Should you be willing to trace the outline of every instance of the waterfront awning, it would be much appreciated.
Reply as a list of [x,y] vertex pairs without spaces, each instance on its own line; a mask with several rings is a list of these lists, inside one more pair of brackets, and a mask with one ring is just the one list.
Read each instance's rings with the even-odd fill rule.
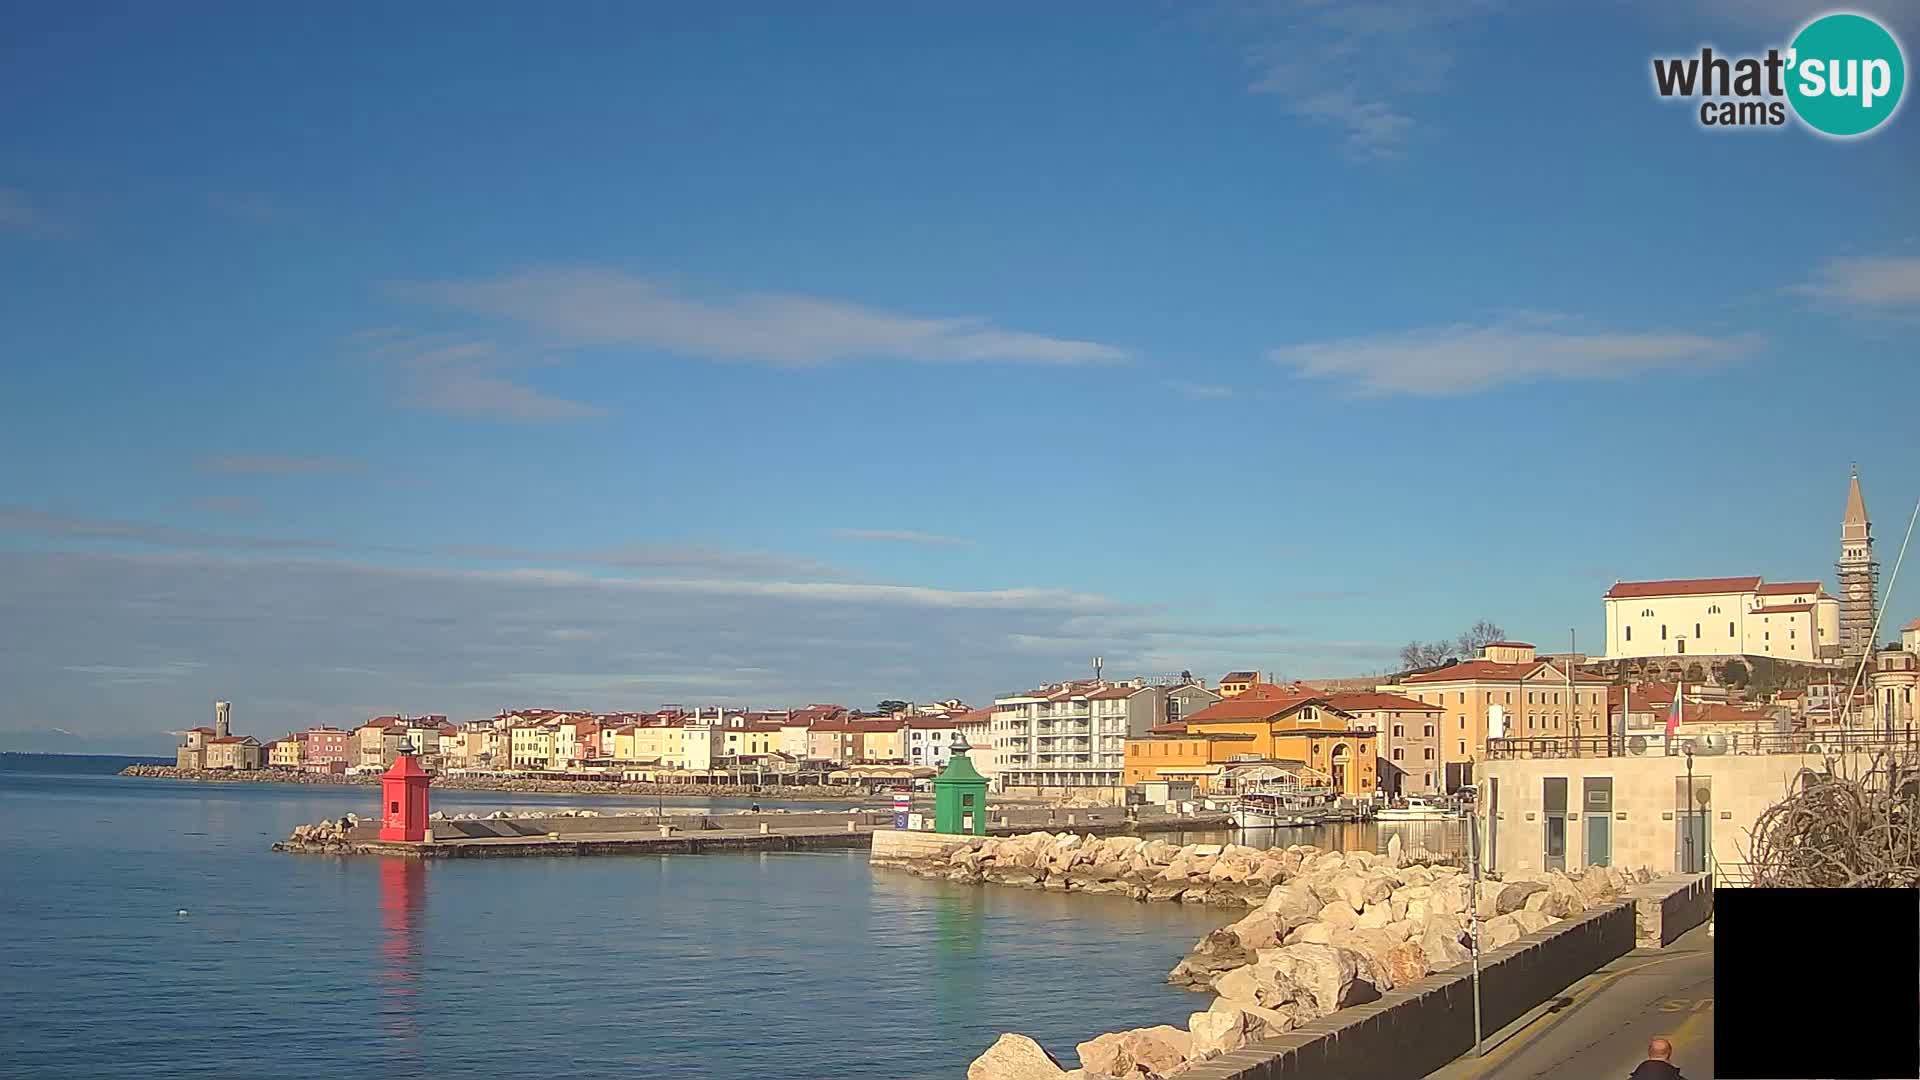
[[934,778],[938,771],[927,767],[905,766],[855,766],[830,773],[827,779],[837,781],[921,780]]

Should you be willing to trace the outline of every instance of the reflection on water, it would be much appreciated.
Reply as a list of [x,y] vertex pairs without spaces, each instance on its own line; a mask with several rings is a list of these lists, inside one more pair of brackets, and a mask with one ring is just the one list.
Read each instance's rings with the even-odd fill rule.
[[422,919],[426,906],[426,862],[417,859],[385,858],[380,860],[379,883],[383,935],[380,948],[379,983],[379,1008],[386,1045],[398,1064],[416,1065],[420,1056],[419,1025],[423,952],[421,947]]
[[978,1009],[984,988],[981,913],[972,896],[940,895],[935,901],[935,955],[933,987],[937,1017],[947,1023],[972,1016]]
[[1440,854],[1464,855],[1466,848],[1465,822],[1461,820],[1333,823],[1306,827],[1212,830],[1179,833],[1170,838],[1182,843],[1232,843],[1260,849],[1283,848],[1293,845],[1307,845],[1326,850],[1384,852],[1391,836],[1398,835],[1405,852],[1422,847]]

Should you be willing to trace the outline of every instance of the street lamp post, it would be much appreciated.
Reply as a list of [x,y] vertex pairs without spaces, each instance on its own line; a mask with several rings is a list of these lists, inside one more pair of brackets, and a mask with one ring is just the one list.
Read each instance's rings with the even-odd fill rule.
[[1686,863],[1683,873],[1696,873],[1694,846],[1695,794],[1693,775],[1694,749],[1689,741],[1684,747],[1686,767],[1686,784],[1687,806],[1683,827],[1685,857]]

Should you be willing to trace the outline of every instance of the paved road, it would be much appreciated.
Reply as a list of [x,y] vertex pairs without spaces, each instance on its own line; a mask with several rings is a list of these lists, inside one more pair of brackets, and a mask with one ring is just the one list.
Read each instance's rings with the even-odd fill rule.
[[1644,1057],[1648,1039],[1663,1035],[1675,1045],[1674,1063],[1689,1080],[1710,1080],[1713,1076],[1713,941],[1702,926],[1684,935],[1665,950],[1636,950],[1568,988],[1555,1004],[1536,1010],[1489,1038],[1485,1057],[1468,1055],[1429,1075],[1431,1080],[1624,1080]]

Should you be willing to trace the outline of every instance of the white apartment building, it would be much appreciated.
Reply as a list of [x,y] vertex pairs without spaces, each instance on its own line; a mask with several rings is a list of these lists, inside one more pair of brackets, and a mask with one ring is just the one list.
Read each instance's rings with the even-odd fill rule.
[[1815,581],[1768,583],[1758,576],[1617,583],[1604,595],[1608,660],[1653,657],[1750,655],[1805,662],[1836,658],[1840,651],[1840,600],[1825,593],[1821,583]]
[[1121,789],[1126,740],[1165,720],[1165,689],[1136,682],[1119,684],[1085,681],[1061,684],[995,700],[991,724],[993,767],[1004,790],[1035,789],[1036,794],[1059,793],[1061,789]]
[[905,721],[908,765],[943,769],[951,759],[950,747],[960,736],[960,716],[940,715],[917,715]]

